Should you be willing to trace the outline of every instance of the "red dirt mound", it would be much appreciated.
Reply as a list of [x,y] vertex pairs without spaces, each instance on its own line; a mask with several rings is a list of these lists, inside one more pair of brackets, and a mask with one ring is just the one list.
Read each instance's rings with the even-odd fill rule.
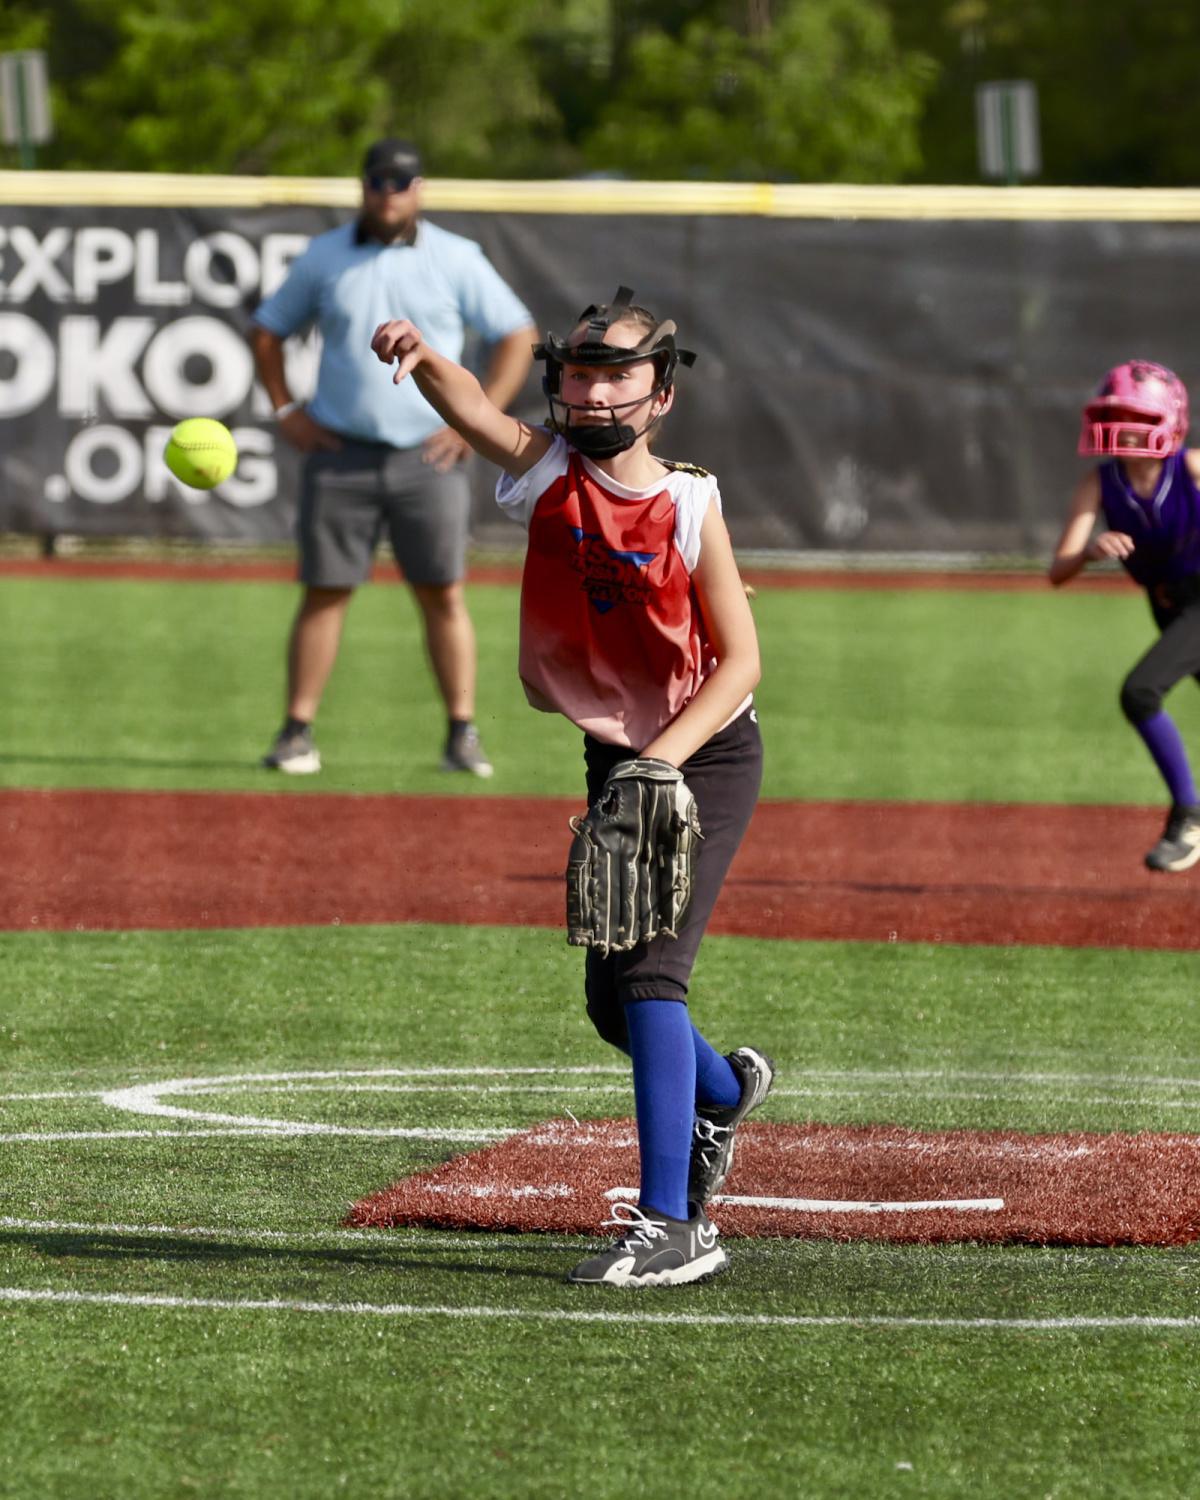
[[[1200,1136],[1063,1134],[1035,1136],[1008,1132],[919,1132],[899,1127],[756,1124],[739,1133],[738,1157],[722,1194],[713,1200],[713,1217],[726,1235],[878,1240],[911,1243],[973,1241],[1071,1245],[1181,1245],[1200,1237]],[[634,1123],[614,1120],[581,1123],[554,1120],[401,1181],[355,1205],[346,1223],[361,1226],[413,1226],[590,1234],[601,1232],[615,1189],[628,1188],[639,1180]],[[949,1200],[977,1205],[953,1209]]]

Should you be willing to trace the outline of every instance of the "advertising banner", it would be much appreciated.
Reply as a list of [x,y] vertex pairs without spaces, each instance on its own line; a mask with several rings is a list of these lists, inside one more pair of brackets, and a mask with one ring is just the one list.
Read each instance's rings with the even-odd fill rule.
[[[1200,373],[1193,345],[1200,224],[754,217],[750,215],[437,212],[430,219],[478,241],[532,310],[539,328],[564,332],[587,302],[608,299],[622,282],[658,315],[675,319],[698,364],[680,375],[678,400],[657,444],[664,453],[716,471],[736,546],[789,551],[1044,554],[1083,466],[1074,454],[1080,408],[1110,365],[1137,355],[1169,364],[1191,385]],[[290,205],[256,207],[0,206],[0,532],[152,536],[277,543],[291,537],[299,459],[277,433],[246,342],[251,313],[313,236],[347,218],[348,210]],[[172,424],[195,414],[218,418],[233,429],[242,456],[235,476],[212,493],[186,489],[166,470],[161,453]],[[496,474],[473,460],[476,542],[519,547],[521,539],[489,501]],[[288,343],[289,383],[299,397],[311,392],[319,349],[312,333]],[[537,365],[515,410],[535,422],[546,414]]]

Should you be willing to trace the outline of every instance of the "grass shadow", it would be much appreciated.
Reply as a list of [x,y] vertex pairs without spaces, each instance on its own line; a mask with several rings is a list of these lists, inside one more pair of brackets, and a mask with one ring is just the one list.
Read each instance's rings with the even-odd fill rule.
[[[377,1250],[350,1248],[301,1248],[277,1245],[249,1245],[230,1240],[118,1234],[101,1231],[0,1230],[0,1245],[29,1250],[60,1261],[129,1262],[204,1265],[267,1265],[295,1270],[299,1267],[396,1271],[434,1271],[485,1277],[560,1281],[562,1273],[533,1267],[498,1264],[447,1256],[446,1250],[437,1246],[382,1246]],[[492,1243],[481,1254],[511,1254],[509,1247]],[[538,1254],[543,1247],[513,1244],[512,1250]]]

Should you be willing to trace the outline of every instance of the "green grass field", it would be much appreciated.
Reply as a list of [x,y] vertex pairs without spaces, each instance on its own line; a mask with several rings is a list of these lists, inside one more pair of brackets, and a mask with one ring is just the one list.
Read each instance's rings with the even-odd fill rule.
[[[1163,799],[1154,771],[1115,707],[1120,676],[1154,637],[1145,608],[1137,596],[1057,593],[760,591],[754,605],[766,665],[758,698],[768,754],[764,793],[767,797],[1157,804]],[[283,644],[297,597],[292,585],[9,579],[0,587],[0,633],[9,646],[3,677],[5,712],[0,738],[0,785],[279,789],[257,766],[282,717]],[[289,792],[476,792],[436,770],[443,729],[410,599],[401,588],[365,589],[352,607],[344,647],[317,726],[326,771],[287,782]],[[516,678],[516,590],[496,585],[472,587],[469,596],[481,647],[479,721],[498,772],[491,791],[576,796],[580,786],[579,735],[565,721],[529,710]],[[1200,739],[1200,694],[1185,684],[1171,701],[1182,730]]]
[[[1193,1429],[1200,1392],[1200,1252],[731,1241],[732,1272],[700,1289],[587,1296],[561,1282],[584,1243],[551,1237],[341,1229],[353,1200],[483,1139],[570,1111],[581,1118],[632,1112],[628,1078],[591,1032],[578,999],[580,959],[554,931],[410,926],[0,935],[0,1496],[25,1497],[599,1497],[694,1484],[733,1497],[1190,1497],[1200,1488]],[[280,648],[295,595],[284,586],[3,581],[0,618],[7,642],[0,778],[6,786],[261,788],[304,796],[329,791],[579,792],[575,732],[525,708],[515,681],[515,595],[500,586],[471,591],[483,649],[481,720],[499,772],[491,786],[455,787],[433,769],[440,728],[408,601],[399,589],[371,589],[357,603],[319,736],[329,771],[296,784],[254,768],[278,717]],[[755,1041],[782,1065],[765,1119],[975,1128],[1195,1132],[1200,1098],[1200,1023],[1194,953],[710,940],[696,972],[692,1013],[718,1045]],[[759,700],[769,752],[767,796],[1157,803],[1158,784],[1114,706],[1118,676],[1150,636],[1137,598],[983,593],[763,593],[755,600],[767,670]],[[1171,705],[1194,744],[1200,740],[1200,697],[1184,686]]]

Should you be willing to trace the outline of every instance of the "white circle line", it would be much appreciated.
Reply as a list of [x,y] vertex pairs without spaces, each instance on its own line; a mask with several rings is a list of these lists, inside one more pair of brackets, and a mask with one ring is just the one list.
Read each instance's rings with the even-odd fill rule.
[[[511,1069],[465,1068],[305,1070],[179,1078],[110,1090],[100,1096],[107,1106],[130,1113],[236,1127],[292,1131],[297,1134],[345,1134],[351,1127],[291,1121],[265,1117],[193,1109],[163,1102],[163,1097],[219,1092],[222,1088],[245,1090],[256,1084],[284,1086],[309,1083],[313,1081],[376,1080],[383,1078],[508,1078],[515,1076],[626,1076],[621,1068],[555,1070],[547,1067]],[[1016,1074],[1009,1079],[1014,1082],[1022,1078],[1065,1081],[1067,1075]],[[897,1072],[874,1077],[893,1077],[899,1082],[915,1076],[952,1076]],[[955,1075],[959,1082],[970,1075],[959,1073]],[[1178,1087],[1181,1080],[1172,1080],[1173,1086]],[[1078,1081],[1087,1075],[1074,1075]],[[1093,1087],[1099,1081],[1093,1074]],[[986,1074],[984,1078],[1001,1076]]]
[[[1012,1086],[1024,1084],[1076,1084],[1117,1090],[1131,1086],[1148,1091],[1165,1088],[1200,1089],[1200,1079],[1157,1075],[979,1071],[943,1069],[880,1070],[858,1069],[803,1069],[789,1070],[794,1078],[813,1080],[814,1088],[776,1086],[775,1097],[805,1097],[824,1088],[818,1080],[830,1080],[829,1088],[843,1091],[850,1082],[889,1083],[909,1090],[914,1081],[997,1082]],[[408,1078],[430,1080],[431,1091],[438,1087],[433,1081],[458,1078],[573,1077],[628,1079],[628,1067],[591,1065],[567,1067],[441,1067],[308,1070],[296,1073],[243,1073],[138,1085],[161,1093],[177,1086],[180,1092],[252,1091],[249,1085],[270,1080],[283,1083],[300,1078],[327,1080],[334,1089],[346,1079]],[[115,1091],[104,1088],[0,1094],[0,1103],[103,1097]],[[1167,1101],[1181,1106],[1185,1101]],[[316,1084],[306,1085],[315,1092]]]
[[310,1083],[297,1082],[251,1086],[229,1086],[207,1090],[188,1090],[189,1098],[211,1093],[226,1096],[237,1094],[275,1094],[286,1095],[315,1093],[360,1094],[384,1093],[389,1094],[476,1095],[521,1094],[539,1095],[549,1093],[585,1096],[629,1090],[631,1080],[627,1076],[608,1083],[564,1086],[556,1082],[531,1084],[502,1082],[483,1084],[441,1083],[387,1083],[379,1084],[326,1082]]
[[[111,1108],[143,1116],[153,1116],[200,1123],[288,1132],[298,1135],[357,1135],[412,1136],[411,1130],[397,1129],[385,1131],[312,1122],[301,1122],[194,1109],[163,1103],[163,1096],[210,1093],[225,1086],[238,1087],[257,1083],[278,1084],[328,1079],[431,1076],[429,1070],[375,1069],[367,1070],[311,1070],[179,1078],[111,1090],[102,1095],[102,1102]],[[485,1077],[508,1076],[505,1070],[486,1068],[440,1069],[441,1076]],[[453,1132],[425,1138],[478,1140],[484,1137],[479,1132]],[[556,1070],[551,1068],[513,1069],[516,1074],[554,1075]],[[591,1069],[563,1069],[568,1074],[599,1072]],[[606,1076],[623,1070],[603,1069]],[[510,1132],[490,1133],[489,1139]]]
[[[473,1130],[356,1126],[210,1111],[164,1102],[165,1095],[195,1096],[224,1092],[253,1092],[258,1084],[266,1092],[317,1092],[324,1086],[345,1092],[380,1090],[481,1093],[609,1093],[629,1083],[625,1067],[590,1065],[567,1067],[428,1066],[242,1073],[158,1080],[115,1089],[0,1096],[0,1102],[51,1099],[94,1098],[123,1112],[225,1128],[211,1134],[301,1137],[345,1137],[483,1142],[502,1139],[518,1127]],[[946,1069],[813,1071],[800,1074],[801,1078],[832,1080],[828,1086],[776,1088],[776,1098],[853,1097],[866,1091],[846,1087],[848,1080],[904,1083],[911,1097],[913,1081],[996,1080],[1012,1085],[1082,1083],[1113,1089],[1131,1086],[1151,1091],[1149,1097],[1087,1099],[1088,1104],[1186,1110],[1193,1106],[1189,1099],[1154,1099],[1153,1089],[1200,1087],[1200,1080],[1149,1076],[1028,1072],[1005,1074]],[[100,1131],[24,1130],[0,1134],[0,1143],[19,1144],[54,1141],[149,1138],[154,1135],[208,1135],[194,1128],[186,1131]],[[599,1089],[561,1084],[564,1077],[593,1079]],[[1001,1101],[997,1095],[956,1093],[950,1097]],[[349,1082],[349,1080],[409,1079],[407,1083]],[[513,1078],[551,1080],[546,1083],[512,1083]],[[458,1082],[467,1079],[487,1079],[487,1084]]]
[[103,1089],[92,1089],[88,1090],[69,1090],[45,1092],[0,1094],[0,1103],[35,1102],[92,1098],[100,1098],[107,1091]]

